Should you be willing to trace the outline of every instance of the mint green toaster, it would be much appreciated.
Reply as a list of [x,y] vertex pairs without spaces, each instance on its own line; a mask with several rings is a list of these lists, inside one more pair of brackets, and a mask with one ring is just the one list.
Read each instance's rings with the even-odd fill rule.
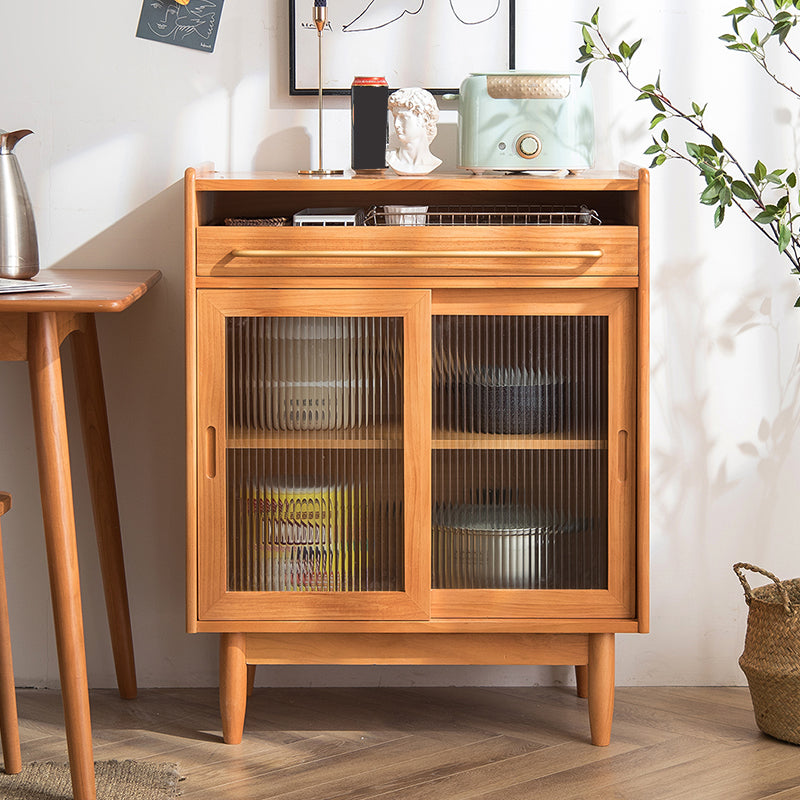
[[592,96],[588,82],[581,86],[579,76],[567,74],[532,74],[511,71],[486,74],[472,73],[460,85],[458,129],[459,149],[459,167],[475,172],[490,171],[584,170],[593,166],[594,150],[594,120]]

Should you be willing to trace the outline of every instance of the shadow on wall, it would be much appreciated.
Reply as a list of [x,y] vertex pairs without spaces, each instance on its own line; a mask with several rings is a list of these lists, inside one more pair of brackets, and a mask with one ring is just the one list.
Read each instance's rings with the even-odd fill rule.
[[703,326],[708,315],[702,305],[703,296],[695,284],[703,261],[696,259],[668,263],[653,271],[652,320],[662,322],[664,350],[652,354],[651,381],[666,388],[665,393],[653,391],[653,401],[657,403],[663,398],[659,408],[652,409],[665,429],[663,439],[653,444],[651,456],[654,471],[653,516],[665,530],[703,530],[707,524],[709,475],[711,468],[708,457],[713,445],[706,422],[706,407],[709,391],[707,383],[707,353],[696,346],[698,342],[709,341],[710,334]]
[[[738,451],[752,463],[763,488],[759,495],[757,517],[765,530],[773,529],[781,488],[780,478],[793,454],[793,447],[800,422],[800,345],[793,345],[793,357],[790,362],[782,352],[781,319],[774,312],[772,299],[755,290],[743,298],[725,319],[725,326],[731,330],[730,337],[721,337],[718,343],[721,350],[732,356],[736,354],[736,340],[747,336],[758,336],[763,354],[768,363],[769,370],[766,374],[772,385],[765,386],[774,400],[770,411],[762,416],[752,439],[737,442]],[[797,310],[789,310],[788,315],[797,314]]]
[[433,153],[442,159],[443,163],[438,169],[437,172],[455,171],[457,167],[458,155],[458,125],[455,123],[440,123],[437,127],[437,135],[432,144],[431,149]]
[[[301,169],[317,169],[319,159],[316,127],[311,134],[308,128],[297,126],[276,133],[261,141],[252,160],[252,170],[257,171],[282,171],[291,172]],[[455,170],[457,165],[458,139],[458,129],[456,123],[443,123],[438,126],[437,135],[431,147],[432,151],[443,160],[442,166],[434,174]],[[332,163],[324,153],[323,158],[323,167],[331,169],[345,169],[350,167],[349,153],[342,162]],[[397,147],[397,140],[391,130],[389,147]],[[391,176],[392,172],[388,170],[386,175]]]
[[[98,314],[97,320],[124,543],[137,664],[149,664],[163,684],[163,675],[208,671],[208,666],[180,664],[191,655],[184,632],[185,451],[183,185],[181,180],[150,199],[52,266],[66,268],[158,269],[163,277],[141,300],[121,314]],[[95,570],[92,512],[82,465],[79,423],[74,395],[67,398],[75,480],[75,502],[81,548],[87,551],[81,562]],[[86,629],[106,627],[99,576],[84,581]],[[103,671],[91,684],[104,686],[106,671],[113,675],[106,635],[86,644],[98,652],[88,652],[88,663]],[[140,684],[149,685],[147,674],[139,674]],[[137,621],[143,627],[137,636]]]
[[[661,412],[669,447],[659,444],[652,449],[660,490],[654,494],[654,514],[660,515],[666,530],[708,530],[710,506],[750,476],[757,479],[759,485],[757,517],[761,528],[767,528],[775,512],[776,493],[781,489],[777,479],[790,456],[800,421],[800,346],[784,344],[783,324],[798,312],[788,309],[782,314],[775,310],[776,304],[763,291],[753,290],[743,297],[719,324],[712,327],[708,322],[711,317],[695,278],[702,271],[703,261],[695,260],[659,268],[652,292],[659,306],[654,306],[654,316],[662,315],[668,351],[653,355],[652,377],[668,388]],[[736,391],[728,392],[723,410],[734,418],[750,419],[753,393],[762,392],[755,402],[764,409],[749,438],[736,442],[736,452],[714,452],[726,444],[713,432],[722,430],[718,409],[710,406],[713,395],[719,404],[720,386],[714,386],[713,367],[736,371],[734,360],[745,359],[750,365],[755,354],[762,369],[742,376],[743,384],[734,373],[728,378]],[[731,454],[751,460],[752,468],[730,470],[729,459]],[[790,345],[791,355],[783,351]],[[754,483],[748,489],[755,494]]]
[[[797,433],[800,420],[800,349],[797,345],[797,321],[783,283],[769,279],[754,289],[749,286],[754,256],[728,265],[732,286],[741,285],[741,295],[734,294],[727,314],[715,320],[714,309],[720,305],[719,296],[708,290],[704,270],[721,262],[717,253],[713,257],[676,259],[653,270],[652,309],[655,348],[652,354],[652,507],[653,563],[663,567],[653,572],[654,604],[653,636],[664,642],[667,636],[688,643],[691,636],[692,664],[669,679],[662,671],[646,677],[656,683],[693,678],[715,683],[740,678],[736,665],[746,613],[731,566],[736,560],[759,561],[772,553],[787,554],[781,526],[797,493],[788,490],[797,459]],[[674,607],[691,594],[694,602],[690,611],[704,621],[692,629]]]
[[312,163],[316,169],[318,156],[312,152],[312,141],[307,128],[297,126],[292,128],[281,130],[263,140],[256,150],[252,163],[252,170],[257,171],[290,171],[307,167]]
[[[699,280],[704,262],[702,258],[678,258],[658,265],[653,271],[652,306],[653,349],[651,355],[651,557],[652,633],[641,647],[639,673],[632,680],[655,684],[692,681],[693,672],[705,671],[704,680],[713,683],[731,672],[736,656],[725,651],[702,623],[687,627],[685,613],[675,614],[675,609],[690,595],[686,588],[703,575],[714,572],[716,582],[723,583],[719,573],[727,557],[719,551],[720,541],[708,534],[717,528],[712,517],[723,495],[730,491],[724,457],[720,467],[714,464],[719,442],[709,409],[713,395],[710,368],[713,333],[709,325],[708,302]],[[678,641],[692,654],[687,664],[676,657],[665,671],[662,650]],[[707,607],[708,597],[700,591],[693,601],[714,620],[720,609]],[[721,657],[727,663],[721,666],[714,661]],[[718,598],[710,605],[719,606]]]

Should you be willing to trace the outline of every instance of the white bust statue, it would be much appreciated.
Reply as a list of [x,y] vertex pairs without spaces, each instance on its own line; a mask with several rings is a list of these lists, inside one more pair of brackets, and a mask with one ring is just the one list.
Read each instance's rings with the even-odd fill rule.
[[431,172],[443,162],[430,152],[429,146],[437,134],[436,124],[439,118],[439,110],[435,100],[431,93],[421,88],[405,88],[395,91],[389,98],[388,105],[393,115],[394,127],[400,146],[396,149],[387,150],[386,163],[399,175],[423,175]]

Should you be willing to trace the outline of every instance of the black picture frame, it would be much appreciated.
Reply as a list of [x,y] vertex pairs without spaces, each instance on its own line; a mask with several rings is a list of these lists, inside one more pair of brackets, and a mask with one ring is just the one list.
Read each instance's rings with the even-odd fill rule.
[[[318,37],[312,20],[313,0],[289,0],[289,96],[306,96],[319,94],[317,77],[317,60]],[[498,0],[497,13],[501,15],[494,30],[496,35],[498,26],[507,22],[506,36],[508,40],[498,50],[498,57],[502,51],[504,63],[490,64],[477,64],[463,70],[463,79],[472,71],[496,71],[513,70],[515,66],[515,0]],[[355,75],[346,75],[347,85],[343,85],[343,79],[326,80],[336,64],[336,58],[325,58],[326,47],[330,51],[329,39],[335,34],[329,20],[328,26],[323,32],[323,95],[350,95],[349,83]],[[304,81],[298,66],[298,57],[313,61],[314,78],[312,87],[309,80]],[[453,94],[458,93],[458,84],[449,86],[423,85],[427,90],[436,95]],[[403,81],[401,74],[396,80],[390,79],[396,77],[383,75],[388,79],[392,89],[424,83],[424,81],[413,82]],[[408,12],[411,17],[422,11],[425,3],[449,3],[455,15],[453,0],[416,0],[420,6],[417,12]],[[378,0],[350,0],[356,5],[364,6],[365,11]],[[298,9],[307,7],[308,21],[301,21],[298,15]],[[298,33],[307,31],[308,39],[301,40],[305,45],[298,41]],[[364,39],[371,31],[359,32],[362,47]],[[468,23],[476,29],[478,24],[489,24],[487,20],[482,23]],[[329,9],[336,6],[337,0],[332,0]],[[448,58],[447,67],[451,66],[452,58]],[[308,41],[313,42],[313,47],[306,46]],[[338,0],[339,8],[343,0]]]

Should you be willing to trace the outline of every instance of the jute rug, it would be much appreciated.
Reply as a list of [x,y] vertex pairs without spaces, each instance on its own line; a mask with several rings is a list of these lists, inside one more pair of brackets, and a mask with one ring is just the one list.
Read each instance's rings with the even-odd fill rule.
[[[180,777],[175,764],[140,762],[129,760],[95,762],[97,800],[170,800],[180,795],[178,784]],[[35,762],[24,766],[22,772],[17,775],[0,774],[0,799],[5,800],[72,800],[73,796],[68,764]]]

